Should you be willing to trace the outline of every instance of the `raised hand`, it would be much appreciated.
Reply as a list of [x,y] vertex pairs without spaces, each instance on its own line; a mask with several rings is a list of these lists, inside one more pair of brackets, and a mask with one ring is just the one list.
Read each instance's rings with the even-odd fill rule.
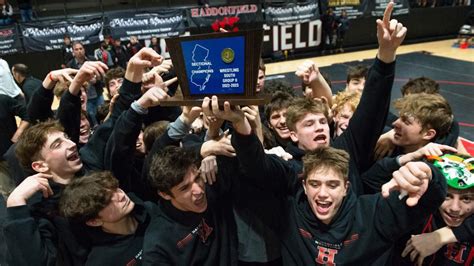
[[43,87],[46,89],[53,89],[56,83],[59,82],[72,82],[74,75],[76,75],[78,71],[78,70],[70,68],[66,68],[64,69],[54,70],[48,73],[48,74],[43,81]]
[[438,235],[438,231],[433,231],[435,232],[426,233],[418,235],[412,235],[410,239],[407,241],[406,246],[402,253],[402,257],[410,256],[410,260],[417,265],[422,266],[424,258],[433,254],[439,250],[443,245],[441,239]]
[[48,180],[52,178],[52,175],[49,174],[39,173],[36,174],[28,177],[24,180],[14,189],[10,195],[7,200],[7,207],[11,207],[25,205],[28,199],[37,192],[41,190],[43,197],[47,198],[54,194],[49,184]]
[[394,7],[394,3],[390,2],[387,6],[385,10],[384,15],[382,20],[378,19],[376,20],[377,28],[377,37],[379,45],[379,48],[377,57],[382,61],[386,63],[390,63],[394,61],[397,49],[403,41],[405,37],[407,32],[407,28],[405,27],[395,19],[391,19],[391,15]]
[[309,60],[305,60],[302,64],[297,67],[297,72],[296,70],[295,75],[302,79],[303,83],[305,84],[309,84],[318,79],[320,74],[319,69],[313,61]]
[[138,83],[142,81],[142,77],[146,67],[148,68],[160,65],[164,58],[151,48],[143,48],[138,52],[129,60],[126,71],[125,78],[131,82]]
[[413,152],[403,155],[399,158],[399,163],[402,165],[410,161],[420,160],[421,159],[428,156],[440,156],[447,152],[457,153],[457,149],[447,145],[444,145],[436,143],[429,143],[414,152]]
[[391,180],[382,186],[382,193],[383,197],[388,197],[392,190],[404,191],[408,194],[408,198],[406,202],[407,206],[415,206],[418,202],[421,197],[426,191],[428,187],[428,184],[432,177],[432,173],[430,167],[426,163],[422,162],[409,162],[398,170],[393,173]]
[[173,78],[164,82],[163,81],[157,82],[159,84],[156,86],[154,86],[144,93],[137,101],[138,104],[143,108],[147,109],[151,107],[156,106],[160,104],[160,102],[165,101],[170,97],[166,92],[168,86],[177,81],[177,78]]
[[80,94],[80,89],[86,81],[88,82],[98,77],[102,77],[108,69],[107,65],[99,61],[86,61],[79,70],[72,81],[69,90],[71,94],[76,95]]
[[200,168],[200,172],[201,178],[203,178],[204,182],[209,184],[211,185],[216,182],[216,178],[218,169],[217,161],[215,156],[211,155],[206,157],[202,160]]

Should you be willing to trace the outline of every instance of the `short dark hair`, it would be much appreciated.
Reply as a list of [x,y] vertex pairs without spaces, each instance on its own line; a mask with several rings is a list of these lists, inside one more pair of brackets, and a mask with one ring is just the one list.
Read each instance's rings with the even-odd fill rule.
[[348,180],[349,159],[349,155],[345,150],[338,149],[331,147],[322,147],[315,150],[307,152],[303,158],[303,179],[306,180],[307,176],[314,171],[331,169],[343,176],[345,182]]
[[48,134],[55,132],[64,132],[64,128],[62,126],[59,122],[54,120],[49,120],[51,121],[42,122],[35,125],[26,129],[20,137],[15,148],[16,157],[17,157],[21,165],[26,169],[31,169],[31,164],[36,160],[40,159],[40,153],[48,138]]
[[157,189],[159,191],[172,196],[171,189],[183,181],[186,174],[192,166],[199,168],[201,160],[196,152],[191,150],[181,148],[173,146],[168,146],[154,156],[151,163],[149,175],[149,181],[153,188]]
[[278,91],[273,94],[271,99],[269,103],[265,106],[265,116],[268,122],[270,119],[270,117],[273,112],[281,110],[285,108],[288,108],[290,104],[294,97],[294,96],[282,91]]
[[262,70],[265,74],[266,70],[266,67],[264,62],[262,58],[260,58],[259,63],[259,70]]
[[28,67],[24,64],[20,63],[13,65],[14,72],[15,72],[25,77],[29,75],[29,71]]
[[289,82],[283,80],[275,79],[274,80],[270,80],[265,83],[265,91],[269,94],[273,94],[279,92],[284,92],[293,96],[296,96],[295,92],[293,88]]
[[353,79],[357,79],[366,78],[368,73],[368,69],[367,66],[363,65],[356,65],[358,66],[349,67],[348,70],[346,79],[346,83],[348,83]]
[[430,78],[422,76],[414,79],[410,79],[407,83],[402,86],[401,91],[402,95],[404,96],[408,94],[423,93],[433,94],[439,92],[439,85],[437,82]]
[[113,68],[107,71],[104,77],[105,86],[109,97],[110,99],[111,97],[109,90],[109,82],[113,79],[124,78],[125,74],[125,70],[121,67],[115,67],[117,68]]
[[62,192],[59,203],[59,207],[61,215],[76,222],[83,223],[87,221],[98,217],[100,211],[104,209],[110,202],[114,192],[119,188],[119,181],[113,176],[111,172],[105,171],[96,171],[82,177],[73,179],[65,188]]
[[146,152],[149,152],[151,149],[155,140],[159,137],[165,132],[168,125],[169,125],[169,121],[163,120],[159,121],[157,121],[147,126],[144,131],[143,136],[143,141],[145,146]]

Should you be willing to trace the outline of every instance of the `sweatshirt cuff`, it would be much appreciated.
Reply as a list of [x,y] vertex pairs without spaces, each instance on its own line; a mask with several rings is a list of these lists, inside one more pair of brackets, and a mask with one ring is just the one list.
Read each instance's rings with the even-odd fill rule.
[[52,88],[51,90],[47,89],[42,86],[40,90],[39,89],[39,94],[40,94],[47,97],[50,96],[48,97],[53,97],[54,95]]
[[68,102],[79,103],[80,103],[81,100],[79,95],[76,96],[76,95],[71,94],[69,90],[66,90],[63,96],[61,97],[64,99],[68,101]]
[[119,94],[141,94],[141,87],[142,83],[141,82],[137,83],[132,82],[126,79],[125,78],[119,90]]
[[375,70],[382,75],[394,75],[395,72],[396,60],[390,63],[385,63],[376,57],[374,62],[372,66],[374,69]]
[[187,125],[178,117],[175,121],[169,124],[168,129],[168,135],[171,139],[176,140],[182,139],[189,131],[190,130],[190,126]]
[[255,135],[257,134],[252,133],[249,135],[244,135],[240,134],[236,131],[235,130],[232,134],[231,141],[233,147],[249,147],[249,146],[259,142],[258,137]]
[[28,205],[22,205],[20,206],[9,207],[5,210],[7,210],[7,217],[10,219],[19,219],[32,217],[31,216],[30,210]]

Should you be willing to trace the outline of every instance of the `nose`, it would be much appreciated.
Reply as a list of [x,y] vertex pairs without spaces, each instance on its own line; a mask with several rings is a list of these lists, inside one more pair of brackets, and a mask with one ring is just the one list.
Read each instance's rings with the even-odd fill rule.
[[449,207],[449,211],[452,212],[456,212],[456,213],[460,212],[461,208],[461,203],[459,199],[453,199],[450,206]]
[[319,199],[323,199],[328,198],[329,194],[328,195],[327,187],[323,185],[322,185],[319,190],[317,195]]
[[279,122],[282,126],[286,126],[286,117],[283,115],[282,115]]
[[198,182],[194,182],[192,185],[192,190],[191,190],[193,195],[199,195],[204,193],[204,190],[202,185]]
[[399,125],[401,121],[401,119],[399,118],[393,122],[392,125],[394,127],[399,127]]

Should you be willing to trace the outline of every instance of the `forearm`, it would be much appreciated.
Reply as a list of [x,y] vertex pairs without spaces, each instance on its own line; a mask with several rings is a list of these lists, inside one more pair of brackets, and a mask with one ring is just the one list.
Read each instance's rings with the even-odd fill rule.
[[24,131],[30,124],[29,122],[22,120],[19,125],[17,129],[11,139],[13,143],[17,143],[16,142],[21,135]]
[[332,107],[332,93],[331,89],[329,85],[322,75],[318,75],[318,78],[316,79],[312,82],[310,84],[312,91],[313,98],[319,98],[324,97],[328,101],[328,105]]

